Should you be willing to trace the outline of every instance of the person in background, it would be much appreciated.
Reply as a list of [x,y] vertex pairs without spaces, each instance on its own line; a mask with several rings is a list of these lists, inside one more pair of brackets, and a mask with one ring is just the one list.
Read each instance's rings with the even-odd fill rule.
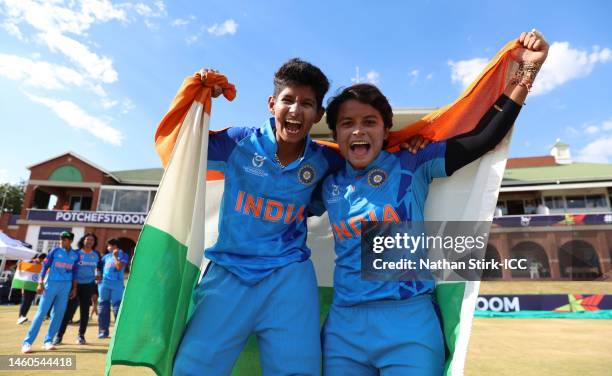
[[[20,325],[28,321],[27,315],[32,304],[36,296],[36,290],[29,290],[23,287],[21,290],[22,297],[22,301],[20,307],[19,313],[19,317],[17,320],[17,324]],[[45,260],[46,254],[44,253],[37,253],[29,262],[33,264],[40,264]]]
[[109,338],[110,312],[111,305],[116,319],[124,290],[124,274],[126,266],[129,264],[129,255],[119,248],[119,241],[114,238],[107,241],[107,247],[108,253],[102,257],[102,278],[98,290],[99,294],[98,305],[98,321],[99,331],[98,338]]
[[77,309],[77,305],[80,306],[80,310],[79,331],[76,343],[80,345],[86,344],[85,335],[89,319],[89,309],[91,304],[91,300],[97,289],[96,280],[97,268],[100,261],[100,254],[95,250],[98,241],[96,235],[92,233],[87,233],[78,241],[78,255],[79,259],[78,263],[77,284],[77,296],[69,300],[62,324],[57,334],[54,339],[53,344],[58,345],[62,343],[64,333],[65,333],[68,323],[72,318]]
[[56,348],[52,342],[53,338],[60,327],[67,304],[69,296],[72,297],[76,295],[76,277],[78,270],[78,256],[76,251],[71,248],[71,244],[74,238],[74,234],[68,231],[63,231],[60,235],[60,247],[53,249],[45,260],[40,276],[37,290],[42,296],[38,309],[31,326],[22,344],[22,353],[30,353],[32,345],[37,336],[45,316],[53,304],[49,327],[44,340],[43,348],[46,350],[55,350]]

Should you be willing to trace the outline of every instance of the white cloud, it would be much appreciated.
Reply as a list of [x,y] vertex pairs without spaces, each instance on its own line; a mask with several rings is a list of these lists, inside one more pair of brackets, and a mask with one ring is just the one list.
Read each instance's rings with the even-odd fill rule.
[[485,68],[488,62],[487,58],[475,58],[468,60],[454,61],[450,60],[447,64],[451,67],[451,79],[453,83],[457,82],[461,83],[462,87],[466,87],[470,85],[477,77],[480,72]]
[[118,20],[125,21],[127,20],[125,11],[119,7],[114,6],[109,0],[85,0],[80,3],[80,9],[77,9],[75,2],[70,2],[66,4],[56,1],[41,2],[29,0],[4,0],[3,3],[5,12],[8,16],[10,22],[18,23],[25,22],[40,31],[47,32],[71,33],[79,35],[84,35],[94,22],[106,22],[112,20]]
[[137,3],[134,7],[135,11],[141,16],[149,18],[154,17],[154,18],[166,16],[166,12],[165,5],[163,1],[155,1],[155,10],[148,5],[143,3]]
[[410,85],[414,85],[417,81],[420,73],[418,69],[414,69],[409,72],[410,81]]
[[576,160],[586,162],[605,163],[609,163],[612,156],[612,136],[608,137],[601,138],[590,143],[580,150],[576,159]]
[[87,46],[67,36],[57,33],[41,33],[37,36],[45,42],[52,51],[59,51],[69,58],[73,62],[86,72],[88,76],[96,80],[99,80],[105,83],[111,83],[117,81],[118,74],[113,67],[111,58],[103,56],[101,57],[89,50]]
[[119,103],[119,101],[115,100],[110,100],[105,98],[101,100],[101,104],[104,109],[109,109],[114,107],[118,105]]
[[180,18],[178,18],[172,21],[171,26],[176,27],[181,27],[185,26],[189,24],[194,20],[195,20],[195,16],[191,15],[189,15],[186,19]]
[[426,77],[427,80],[431,80],[432,79],[434,75],[433,73],[429,73]]
[[7,22],[2,23],[1,27],[6,30],[9,34],[15,37],[21,41],[27,41],[27,38],[24,36],[19,28],[14,22],[10,21],[5,21]]
[[607,48],[601,49],[597,46],[593,46],[591,54],[584,50],[571,48],[569,42],[555,42],[551,44],[548,57],[539,74],[535,81],[531,95],[539,95],[547,93],[559,86],[571,80],[582,77],[588,76],[592,71],[595,65],[612,61],[612,50]]
[[586,127],[585,128],[584,130],[586,134],[591,135],[595,134],[599,132],[599,127],[592,125]]
[[195,43],[199,40],[199,36],[197,35],[194,35],[187,37],[185,40],[188,45],[190,45]]
[[601,128],[604,130],[612,130],[612,117],[609,119],[604,121],[602,124]]
[[127,98],[122,101],[121,106],[122,107],[121,112],[122,114],[126,114],[135,108],[135,106],[132,101],[128,98]]
[[90,133],[98,139],[116,146],[120,146],[123,138],[122,132],[110,126],[104,121],[89,114],[73,102],[38,96],[27,93],[25,93],[28,98],[34,102],[42,104],[51,109],[58,117],[66,122],[70,126],[76,129],[81,129]]
[[369,71],[366,75],[366,81],[374,85],[378,84],[380,80],[380,74],[377,72],[373,70],[371,71]]
[[580,132],[574,127],[570,126],[566,126],[565,128],[565,132],[571,136],[576,136],[580,135]]
[[63,89],[67,86],[73,86],[80,87],[86,85],[86,80],[81,74],[74,70],[64,66],[58,65],[43,61],[36,61],[14,55],[0,54],[0,75],[9,79],[23,82],[25,85],[36,88],[40,88],[49,90],[54,89]]
[[[579,49],[571,48],[569,42],[555,42],[551,44],[547,59],[534,83],[533,89],[530,95],[532,96],[545,94],[571,80],[587,76],[591,73],[595,65],[605,63],[612,61],[612,50],[608,48],[601,48],[598,46],[593,46],[591,52]],[[465,88],[470,84],[487,65],[489,59],[483,58],[474,58],[474,59],[455,61],[450,60],[448,64],[451,68],[451,79],[453,83],[458,82]]]
[[232,35],[236,33],[238,25],[233,19],[229,19],[225,21],[220,25],[216,24],[212,26],[207,28],[208,33],[213,35],[220,36],[228,34]]

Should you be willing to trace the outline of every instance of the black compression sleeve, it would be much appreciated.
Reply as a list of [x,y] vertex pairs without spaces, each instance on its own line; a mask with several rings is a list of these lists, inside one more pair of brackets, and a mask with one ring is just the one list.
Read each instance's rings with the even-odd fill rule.
[[514,123],[522,107],[504,94],[495,102],[501,111],[492,106],[481,119],[476,127],[471,132],[456,136],[447,140],[445,156],[445,162],[446,172],[448,176],[464,166],[477,159],[493,148],[503,139]]

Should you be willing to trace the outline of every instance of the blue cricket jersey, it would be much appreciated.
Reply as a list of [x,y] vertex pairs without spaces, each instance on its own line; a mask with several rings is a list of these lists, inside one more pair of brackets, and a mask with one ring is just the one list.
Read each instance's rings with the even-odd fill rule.
[[75,280],[78,272],[78,258],[77,251],[75,250],[66,251],[64,248],[58,247],[49,252],[43,263],[42,270],[40,275],[43,281],[48,271],[47,281],[70,281]]
[[277,269],[292,263],[307,260],[311,253],[306,245],[307,227],[306,223],[307,215],[306,209],[311,200],[313,191],[328,173],[340,169],[345,163],[341,156],[331,149],[313,142],[308,135],[303,156],[283,168],[274,161],[277,147],[273,117],[260,128],[231,128],[211,134],[209,140],[208,169],[225,172],[223,199],[221,203],[218,230],[220,234],[215,245],[205,251],[206,257],[227,269],[247,284],[255,284]]
[[90,283],[94,282],[95,278],[95,274],[97,266],[100,261],[100,256],[97,252],[92,250],[90,253],[87,253],[81,249],[77,251],[78,257],[78,270],[76,279],[78,284],[83,284]]
[[[334,274],[334,305],[349,306],[366,302],[382,300],[401,300],[418,295],[432,293],[434,288],[434,281],[366,281],[361,278],[361,221],[424,221],[423,214],[429,186],[433,178],[446,177],[445,158],[446,141],[431,143],[415,155],[407,151],[391,154],[382,150],[379,156],[364,170],[355,170],[348,162],[344,169],[325,179],[321,189],[323,204],[328,212],[335,240],[336,264]],[[310,210],[316,214],[324,212],[320,202],[315,202]]]
[[129,262],[129,255],[125,252],[119,249],[118,256],[119,260],[125,265],[122,269],[118,269],[115,259],[112,252],[107,253],[103,256],[101,261],[103,270],[102,283],[112,281],[118,281],[123,285],[125,269]]

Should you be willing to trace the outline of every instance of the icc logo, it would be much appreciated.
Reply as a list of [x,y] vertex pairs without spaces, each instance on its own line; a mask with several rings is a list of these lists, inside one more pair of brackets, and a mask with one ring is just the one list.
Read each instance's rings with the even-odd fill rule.
[[334,196],[338,196],[340,192],[339,191],[339,185],[333,184],[332,185],[332,195]]
[[254,167],[258,168],[262,166],[266,158],[265,156],[262,156],[255,152],[252,161],[252,163]]

